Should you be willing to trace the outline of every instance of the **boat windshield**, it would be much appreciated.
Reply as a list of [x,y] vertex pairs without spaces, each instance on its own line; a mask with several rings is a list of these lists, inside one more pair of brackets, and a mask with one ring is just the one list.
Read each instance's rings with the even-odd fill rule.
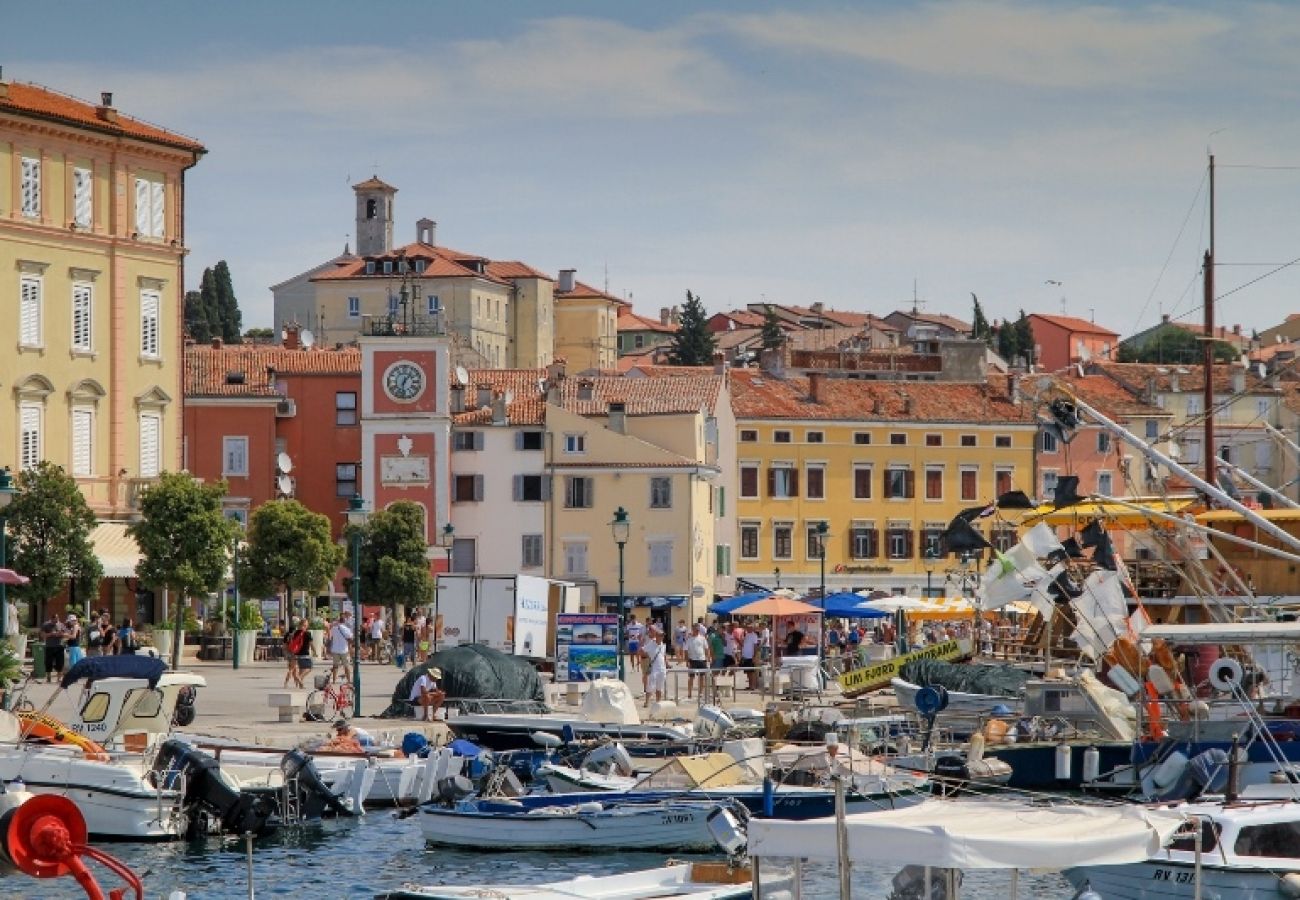
[[1256,825],[1242,826],[1234,845],[1234,852],[1239,856],[1285,858],[1300,858],[1300,822],[1288,821]]
[[[1177,833],[1167,848],[1172,851],[1178,851],[1195,852],[1196,828],[1194,822],[1187,822]],[[1208,852],[1217,848],[1220,830],[1219,825],[1211,820],[1203,818],[1200,820],[1201,842],[1201,852]]]

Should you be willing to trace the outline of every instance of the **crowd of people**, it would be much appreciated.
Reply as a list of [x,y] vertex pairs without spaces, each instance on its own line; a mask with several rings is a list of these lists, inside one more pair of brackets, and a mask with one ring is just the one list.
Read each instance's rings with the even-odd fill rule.
[[51,614],[40,628],[40,635],[43,648],[47,683],[86,656],[101,656],[134,653],[139,646],[133,619],[128,617],[123,618],[120,626],[115,626],[107,609],[95,611],[84,624],[76,613],[70,613],[61,618],[56,614]]

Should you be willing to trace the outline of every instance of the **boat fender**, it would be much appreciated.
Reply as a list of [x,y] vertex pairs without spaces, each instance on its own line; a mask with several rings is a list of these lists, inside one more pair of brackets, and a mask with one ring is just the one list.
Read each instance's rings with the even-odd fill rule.
[[579,803],[575,808],[576,813],[583,814],[593,814],[603,812],[604,806],[599,802],[595,801]]
[[775,797],[775,784],[771,777],[764,777],[762,785],[762,807],[764,818],[772,818],[774,815]]
[[1083,886],[1074,896],[1071,900],[1104,900],[1103,897],[1090,887],[1090,883],[1085,882]]
[[1188,757],[1180,751],[1175,750],[1156,768],[1153,774],[1154,784],[1162,791],[1174,785],[1186,769],[1189,762]]
[[1072,749],[1069,744],[1061,743],[1055,749],[1055,776],[1057,780],[1064,781],[1070,780],[1072,773]]
[[1242,677],[1242,667],[1236,660],[1229,658],[1222,658],[1214,663],[1209,674],[1209,682],[1216,689],[1222,691],[1231,691],[1235,685],[1240,685]]
[[1100,754],[1098,748],[1094,746],[1090,746],[1085,750],[1082,763],[1082,779],[1086,784],[1098,780],[1100,767]]
[[1175,687],[1174,683],[1167,672],[1161,667],[1157,665],[1151,665],[1148,671],[1148,678],[1162,696],[1168,696],[1174,693]]
[[980,731],[976,731],[970,738],[967,756],[967,761],[972,763],[981,761],[984,755],[986,744],[986,740],[984,734]]
[[1292,898],[1300,898],[1300,873],[1291,872],[1285,875],[1280,878],[1278,890],[1283,897]]

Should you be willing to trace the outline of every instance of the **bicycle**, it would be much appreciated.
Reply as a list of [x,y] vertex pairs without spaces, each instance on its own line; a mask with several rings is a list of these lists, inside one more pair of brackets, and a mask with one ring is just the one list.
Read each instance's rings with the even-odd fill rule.
[[306,712],[315,713],[323,718],[332,719],[341,716],[350,716],[355,705],[352,685],[344,680],[333,684],[329,675],[316,675],[314,682],[317,688],[308,695],[306,703]]

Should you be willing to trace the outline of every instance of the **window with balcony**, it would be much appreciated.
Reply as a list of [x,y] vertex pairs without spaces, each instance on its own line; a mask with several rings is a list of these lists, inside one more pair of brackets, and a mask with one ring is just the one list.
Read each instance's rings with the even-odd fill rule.
[[141,477],[148,478],[157,477],[162,471],[162,415],[157,412],[142,412],[139,416],[138,424],[139,430],[139,473]]
[[95,408],[87,406],[74,406],[71,411],[72,453],[72,461],[71,474],[75,477],[88,477],[94,475],[94,464]]

